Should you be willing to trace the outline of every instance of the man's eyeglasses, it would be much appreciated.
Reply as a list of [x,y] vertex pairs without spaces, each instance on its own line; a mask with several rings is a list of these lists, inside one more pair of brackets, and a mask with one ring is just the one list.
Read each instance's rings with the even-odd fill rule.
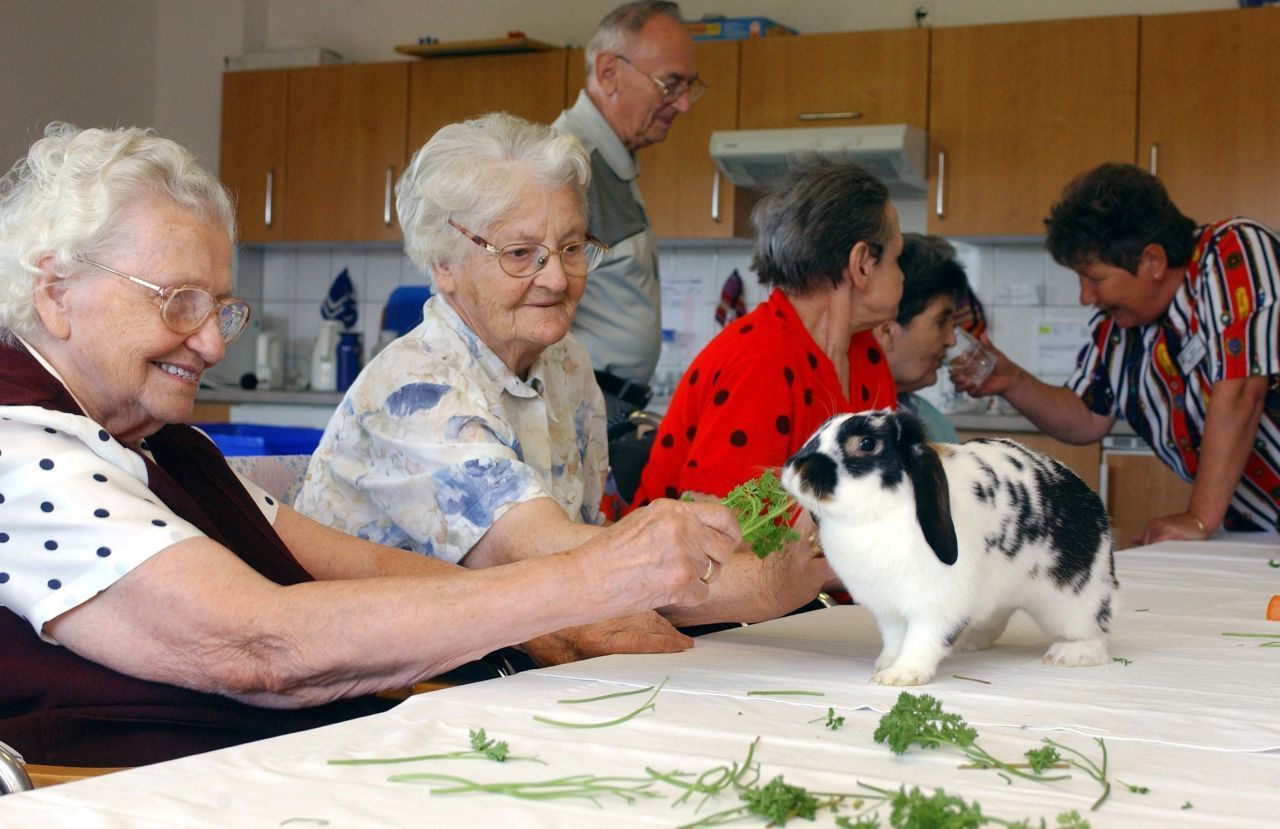
[[499,267],[510,276],[520,278],[532,276],[541,271],[553,256],[559,256],[563,271],[569,277],[584,277],[602,261],[608,246],[588,234],[584,241],[570,243],[556,252],[543,244],[525,243],[513,243],[499,248],[450,219],[448,223],[473,242],[498,258]]
[[204,288],[188,285],[163,287],[134,276],[119,271],[78,254],[77,260],[118,276],[149,289],[155,293],[159,301],[162,319],[173,332],[183,335],[190,335],[201,327],[212,313],[216,313],[219,333],[225,344],[233,343],[245,329],[251,313],[248,303],[236,297],[218,298]]
[[615,53],[618,59],[650,78],[660,91],[661,101],[665,104],[673,103],[687,93],[690,105],[694,103],[704,95],[708,89],[708,85],[697,76],[690,79],[682,79],[671,82],[667,82],[639,68],[624,55]]

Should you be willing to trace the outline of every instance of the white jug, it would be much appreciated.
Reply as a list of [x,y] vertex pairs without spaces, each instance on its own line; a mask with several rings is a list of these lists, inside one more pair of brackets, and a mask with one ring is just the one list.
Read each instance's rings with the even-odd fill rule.
[[337,386],[337,377],[336,350],[344,324],[337,320],[321,320],[318,329],[311,357],[310,387],[314,391],[335,391]]
[[264,389],[284,389],[284,347],[283,337],[277,332],[264,330],[257,335],[256,348],[255,375],[258,381],[257,388]]

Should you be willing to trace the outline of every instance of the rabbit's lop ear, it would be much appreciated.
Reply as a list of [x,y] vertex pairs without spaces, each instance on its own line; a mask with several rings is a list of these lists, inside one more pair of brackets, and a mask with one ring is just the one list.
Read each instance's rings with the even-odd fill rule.
[[911,415],[902,414],[898,415],[899,428],[899,450],[903,465],[913,489],[918,522],[925,538],[937,557],[943,564],[952,565],[958,560],[958,546],[950,506],[947,478],[939,455],[927,441],[920,421]]

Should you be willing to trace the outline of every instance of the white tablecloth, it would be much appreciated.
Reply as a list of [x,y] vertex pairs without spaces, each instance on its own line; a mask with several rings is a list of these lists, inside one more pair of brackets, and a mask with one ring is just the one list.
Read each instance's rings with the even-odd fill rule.
[[[1046,644],[1029,620],[1017,617],[1002,640],[987,652],[952,655],[924,689],[979,729],[979,743],[1001,759],[1016,760],[1047,735],[1098,758],[1094,736],[1105,738],[1112,780],[1150,788],[1148,794],[1130,793],[1120,782],[1098,812],[1088,811],[1101,789],[1080,771],[1060,783],[1006,782],[992,771],[957,769],[964,758],[948,749],[894,755],[870,735],[900,691],[866,683],[879,641],[868,615],[858,607],[833,608],[700,638],[692,651],[669,655],[608,657],[418,696],[380,716],[0,799],[0,827],[109,827],[155,825],[184,827],[677,826],[737,804],[725,796],[695,812],[692,805],[672,807],[673,789],[654,787],[671,798],[634,802],[518,801],[496,795],[432,796],[429,785],[388,782],[391,774],[420,771],[449,774],[487,782],[544,780],[579,773],[643,777],[646,768],[698,772],[743,758],[755,738],[764,781],[781,773],[789,783],[820,791],[855,792],[860,781],[883,787],[939,788],[981,803],[984,813],[1006,819],[1047,818],[1076,809],[1095,827],[1256,827],[1280,825],[1280,648],[1260,647],[1268,639],[1223,637],[1224,632],[1274,633],[1280,642],[1280,623],[1264,621],[1266,601],[1280,589],[1276,538],[1245,542],[1166,543],[1118,554],[1123,603],[1115,615],[1112,655],[1127,660],[1089,669],[1050,668],[1039,663]],[[432,761],[393,766],[331,766],[328,758],[413,755],[467,749],[469,729],[484,728],[518,755],[536,755],[544,762]],[[618,726],[586,731],[537,723],[533,715],[585,722],[606,720],[631,711],[645,699],[637,695],[577,706],[556,702],[657,684],[666,679],[654,709]],[[806,690],[823,696],[759,696],[749,691]],[[836,731],[824,726],[828,707],[846,723]],[[816,825],[834,826],[833,816],[822,814]]]

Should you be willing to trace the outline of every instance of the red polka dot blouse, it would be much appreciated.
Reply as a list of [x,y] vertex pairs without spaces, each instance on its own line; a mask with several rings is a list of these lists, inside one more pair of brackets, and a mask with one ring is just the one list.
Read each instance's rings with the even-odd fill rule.
[[778,468],[834,413],[896,407],[896,393],[887,361],[870,331],[854,334],[849,345],[850,389],[841,390],[834,364],[822,352],[783,293],[775,289],[765,303],[727,327],[699,353],[681,380],[659,430],[632,506],[690,491],[723,496],[733,487],[769,468]]

